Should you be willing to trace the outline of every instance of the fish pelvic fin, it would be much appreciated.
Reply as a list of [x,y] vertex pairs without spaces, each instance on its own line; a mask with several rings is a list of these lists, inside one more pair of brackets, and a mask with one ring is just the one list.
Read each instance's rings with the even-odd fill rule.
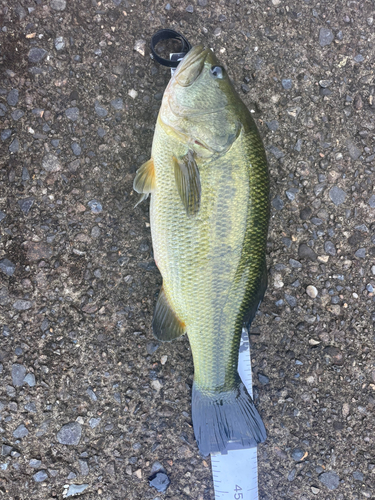
[[174,170],[176,185],[180,196],[188,216],[196,215],[199,211],[201,198],[201,186],[199,170],[194,156],[194,152],[188,149],[188,153],[179,159],[173,157]]
[[266,440],[266,429],[251,397],[239,377],[238,384],[229,391],[216,393],[201,390],[194,381],[192,396],[192,417],[195,437],[200,451],[203,456],[207,456],[213,452],[227,453],[231,446],[235,448],[243,448],[253,447]]
[[185,325],[178,317],[173,309],[170,305],[162,286],[159,294],[156,306],[155,307],[152,325],[154,337],[161,341],[171,341],[184,334],[186,330]]
[[155,177],[154,162],[152,158],[146,162],[137,170],[135,178],[133,184],[133,189],[137,192],[143,194],[150,194],[154,190],[155,186]]

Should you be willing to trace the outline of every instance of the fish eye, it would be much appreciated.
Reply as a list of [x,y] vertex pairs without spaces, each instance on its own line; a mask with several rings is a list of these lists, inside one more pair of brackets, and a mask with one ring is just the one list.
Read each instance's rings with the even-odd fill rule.
[[225,75],[225,70],[223,67],[219,66],[213,66],[212,68],[211,66],[210,72],[213,77],[219,79],[223,79]]

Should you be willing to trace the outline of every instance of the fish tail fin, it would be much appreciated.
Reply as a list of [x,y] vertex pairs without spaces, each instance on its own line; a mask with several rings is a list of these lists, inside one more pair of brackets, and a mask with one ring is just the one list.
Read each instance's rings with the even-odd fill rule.
[[219,393],[204,391],[194,382],[192,396],[192,415],[194,431],[200,452],[205,456],[213,452],[225,453],[230,449],[253,447],[266,440],[266,429],[251,397],[239,377],[237,385],[228,391]]

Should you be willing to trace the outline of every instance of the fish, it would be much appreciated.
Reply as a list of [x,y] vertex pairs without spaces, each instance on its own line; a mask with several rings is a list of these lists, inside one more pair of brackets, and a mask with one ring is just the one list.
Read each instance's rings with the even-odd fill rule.
[[255,123],[249,111],[237,93],[226,71],[211,49],[198,45],[191,49],[179,64],[164,93],[155,128],[150,159],[137,170],[133,185],[134,190],[142,195],[140,201],[150,196],[150,223],[155,262],[163,278],[163,282],[154,311],[152,326],[154,336],[160,341],[171,341],[187,333],[194,362],[194,378],[192,390],[192,417],[194,432],[200,453],[204,456],[217,452],[226,453],[231,446],[250,447],[266,440],[266,429],[252,399],[241,380],[237,370],[240,340],[243,327],[249,328],[267,287],[266,247],[269,217],[269,176],[265,151]]

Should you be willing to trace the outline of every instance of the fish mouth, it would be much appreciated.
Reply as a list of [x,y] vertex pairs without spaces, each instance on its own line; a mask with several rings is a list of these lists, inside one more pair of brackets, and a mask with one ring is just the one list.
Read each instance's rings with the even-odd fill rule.
[[180,86],[187,87],[192,85],[202,72],[206,58],[211,51],[210,49],[206,49],[201,45],[197,45],[190,50],[178,66],[173,78]]

